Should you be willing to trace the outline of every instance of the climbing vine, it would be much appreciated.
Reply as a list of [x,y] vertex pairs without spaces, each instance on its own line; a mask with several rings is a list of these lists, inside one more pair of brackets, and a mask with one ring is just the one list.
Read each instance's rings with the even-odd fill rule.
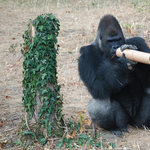
[[[21,51],[24,57],[23,68],[24,69],[23,73],[24,77],[23,82],[23,95],[22,99],[25,112],[27,112],[29,116],[29,121],[35,116],[34,112],[37,105],[37,96],[40,100],[40,105],[42,105],[38,114],[38,121],[37,121],[41,128],[46,129],[46,136],[51,136],[57,125],[57,127],[63,124],[61,110],[62,112],[62,99],[59,92],[61,87],[57,83],[57,64],[56,57],[58,53],[58,49],[59,45],[57,43],[57,37],[59,33],[59,20],[55,18],[56,17],[52,14],[47,14],[38,16],[35,20],[30,20],[29,23],[28,29],[23,36],[24,40],[23,47]],[[31,23],[35,28],[36,32],[35,33],[35,37],[30,36],[30,27]],[[59,132],[55,133],[56,134],[60,134]]]

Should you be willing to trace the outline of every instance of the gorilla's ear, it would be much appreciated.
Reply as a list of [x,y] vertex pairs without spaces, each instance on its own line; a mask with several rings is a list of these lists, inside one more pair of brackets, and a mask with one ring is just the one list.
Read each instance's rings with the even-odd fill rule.
[[97,44],[100,49],[101,49],[101,39],[99,37],[97,40]]
[[96,40],[96,45],[99,46],[97,47],[101,49],[101,38],[99,36]]
[[99,48],[101,49],[101,42],[102,36],[100,34],[100,30],[97,31],[97,36],[94,42],[92,43],[95,45]]
[[100,40],[102,40],[102,36],[100,34]]

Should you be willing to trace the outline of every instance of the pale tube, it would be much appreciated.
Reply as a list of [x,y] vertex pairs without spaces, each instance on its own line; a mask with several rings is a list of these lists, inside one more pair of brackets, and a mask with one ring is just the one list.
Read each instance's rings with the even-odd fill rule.
[[147,53],[134,50],[130,49],[126,49],[122,52],[119,47],[116,52],[116,55],[119,57],[121,57],[123,53],[125,54],[125,58],[126,58],[133,61],[142,63],[146,64],[150,64],[150,53]]

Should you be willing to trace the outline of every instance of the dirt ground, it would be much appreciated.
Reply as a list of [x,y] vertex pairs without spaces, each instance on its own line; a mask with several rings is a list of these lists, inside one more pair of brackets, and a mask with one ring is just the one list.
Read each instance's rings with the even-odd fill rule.
[[[23,58],[20,49],[20,43],[23,43],[22,35],[27,28],[28,20],[36,18],[38,15],[52,12],[60,21],[60,33],[58,38],[58,42],[60,46],[59,50],[59,54],[57,58],[58,62],[58,82],[61,86],[61,94],[63,94],[64,103],[63,108],[63,113],[65,114],[65,118],[71,117],[75,118],[78,114],[75,112],[79,111],[83,111],[87,112],[83,114],[84,118],[89,118],[87,111],[87,104],[91,97],[79,77],[77,67],[77,60],[79,56],[79,51],[80,47],[91,43],[95,38],[98,24],[101,17],[106,14],[113,14],[119,21],[123,29],[126,38],[134,36],[142,36],[150,47],[150,40],[149,35],[150,31],[149,27],[150,23],[150,15],[149,10],[150,2],[146,1],[142,1],[137,4],[135,0],[115,0],[109,1],[91,0],[78,1],[80,0],[70,1],[66,1],[60,0],[56,1],[52,0],[15,0],[17,1],[9,0],[0,0],[0,143],[7,141],[9,142],[14,140],[16,136],[16,130],[21,121],[24,116],[24,113],[22,105],[22,75],[23,67],[22,69]],[[115,142],[117,150],[124,149],[145,150],[150,149],[150,131],[145,129],[142,130],[129,127],[129,133],[123,133],[123,137],[119,138],[102,129],[99,130],[106,134],[102,137],[109,141]]]

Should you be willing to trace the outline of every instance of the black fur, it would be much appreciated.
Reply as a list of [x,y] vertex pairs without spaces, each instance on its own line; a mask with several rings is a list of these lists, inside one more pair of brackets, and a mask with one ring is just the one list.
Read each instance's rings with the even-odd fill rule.
[[93,98],[89,103],[89,109],[88,107],[89,114],[93,123],[98,125],[103,128],[109,130],[113,133],[119,136],[123,133],[120,131],[127,131],[127,125],[130,124],[134,126],[142,127],[142,125],[150,126],[150,96],[149,92],[150,84],[150,65],[139,63],[136,64],[135,62],[128,60],[123,56],[119,59],[115,54],[117,48],[123,46],[121,45],[127,44],[131,46],[134,45],[138,48],[139,51],[150,53],[150,51],[143,38],[137,37],[132,38],[124,40],[125,39],[120,26],[116,18],[111,15],[105,15],[101,20],[98,27],[98,31],[96,39],[92,44],[87,46],[83,46],[80,50],[80,56],[78,62],[78,66],[79,74]]

